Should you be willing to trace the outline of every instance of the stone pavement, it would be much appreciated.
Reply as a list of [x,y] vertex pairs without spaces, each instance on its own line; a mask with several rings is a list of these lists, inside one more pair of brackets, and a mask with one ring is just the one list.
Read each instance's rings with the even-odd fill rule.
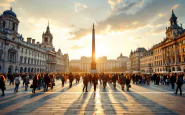
[[[173,91],[170,86],[158,86],[151,84],[150,86],[142,85],[133,85],[129,92],[125,92],[121,91],[120,85],[118,83],[116,89],[113,88],[112,84],[107,85],[106,89],[103,89],[102,85],[98,85],[98,88],[96,92],[93,92],[93,85],[88,85],[88,93],[83,93],[82,90],[83,84],[81,81],[79,84],[73,83],[73,87],[71,88],[68,87],[68,83],[65,84],[65,88],[61,86],[61,82],[60,80],[56,82],[56,85],[53,90],[49,90],[48,92],[44,92],[41,90],[36,90],[36,94],[32,94],[31,89],[25,92],[21,83],[20,87],[19,92],[15,93],[13,92],[14,86],[6,85],[7,89],[4,97],[0,97],[0,115],[19,115],[23,114],[38,115],[61,115],[66,114],[70,115],[79,114],[98,114],[102,115],[104,114],[108,115],[119,114],[123,115],[124,114],[130,114],[151,115],[156,114],[165,115],[163,114],[170,115],[176,115],[178,114],[185,115],[185,96],[175,95]],[[185,91],[185,86],[183,86],[183,91]]]

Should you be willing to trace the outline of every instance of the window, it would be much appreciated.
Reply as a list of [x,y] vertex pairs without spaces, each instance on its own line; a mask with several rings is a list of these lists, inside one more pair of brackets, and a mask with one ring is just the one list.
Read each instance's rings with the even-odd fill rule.
[[185,48],[183,48],[183,52],[185,52]]
[[7,27],[6,26],[6,22],[4,20],[3,22],[3,28]]
[[13,23],[12,25],[12,29],[14,32],[15,28],[15,23]]
[[48,38],[46,36],[45,38],[45,42],[48,42]]
[[185,40],[182,40],[182,44],[185,44]]

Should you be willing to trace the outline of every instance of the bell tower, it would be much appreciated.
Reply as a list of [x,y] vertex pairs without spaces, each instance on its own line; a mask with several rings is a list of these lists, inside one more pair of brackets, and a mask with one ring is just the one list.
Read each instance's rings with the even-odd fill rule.
[[43,32],[42,39],[42,47],[47,48],[52,48],[53,46],[53,37],[51,33],[50,32],[49,22],[48,21],[48,25],[46,29],[46,32]]

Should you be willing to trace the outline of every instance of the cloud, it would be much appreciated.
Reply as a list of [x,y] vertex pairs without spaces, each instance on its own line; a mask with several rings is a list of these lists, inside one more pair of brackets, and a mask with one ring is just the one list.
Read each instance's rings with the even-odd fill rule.
[[80,49],[85,47],[75,45],[69,48],[72,49]]
[[11,7],[11,3],[14,2],[16,2],[16,0],[1,0],[0,3],[0,7],[3,7],[3,9],[7,9]]
[[177,4],[173,6],[172,9],[175,9],[179,7],[179,4]]
[[[136,4],[138,4],[138,2],[127,3],[126,6],[120,7],[118,8],[121,13],[117,14],[117,12],[116,12],[107,18],[107,19],[99,21],[96,22],[97,27],[96,28],[96,34],[101,34],[104,30],[105,32],[108,26],[109,26],[112,28],[108,31],[111,32],[119,32],[130,31],[135,30],[139,28],[143,28],[148,25],[157,25],[165,23],[169,20],[170,16],[169,14],[165,16],[161,17],[158,15],[162,12],[166,12],[171,13],[171,8],[174,7],[175,4],[177,4],[176,1],[170,0],[152,0],[152,1],[147,3],[144,7],[137,11],[137,13],[133,14],[124,13],[126,12],[124,11],[129,9],[129,6],[133,6]],[[72,39],[80,39],[88,34],[92,33],[91,32],[91,28],[83,28],[76,31],[73,33],[75,37]],[[117,6],[113,6],[118,3],[114,0],[110,0],[111,5],[115,8]],[[167,3],[169,4],[166,4]]]
[[88,7],[86,4],[82,3],[76,2],[74,5],[75,12],[78,12],[82,10],[83,9],[89,8]]

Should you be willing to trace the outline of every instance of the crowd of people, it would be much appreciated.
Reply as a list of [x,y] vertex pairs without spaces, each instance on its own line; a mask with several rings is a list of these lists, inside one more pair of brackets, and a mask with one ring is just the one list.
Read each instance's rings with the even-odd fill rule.
[[62,83],[61,82],[62,88],[68,79],[69,81],[69,88],[71,88],[74,80],[76,80],[76,83],[79,83],[82,78],[83,82],[83,86],[84,84],[82,91],[84,92],[88,92],[88,85],[91,84],[94,86],[94,91],[96,91],[98,83],[102,85],[105,90],[106,87],[108,82],[112,84],[115,89],[118,82],[119,83],[123,91],[125,91],[125,87],[128,92],[130,87],[131,89],[131,80],[134,84],[138,85],[142,84],[146,85],[150,85],[150,83],[154,83],[154,85],[167,85],[171,84],[173,90],[175,87],[175,82],[177,86],[175,94],[177,94],[179,88],[180,92],[180,95],[182,95],[182,89],[184,73],[172,74],[174,73],[166,74],[157,74],[155,73],[151,75],[149,74],[134,74],[114,73],[115,74],[109,73],[100,73],[96,74],[84,73],[67,73],[69,74],[63,73],[58,73],[54,74],[44,73],[33,74],[23,73],[22,74],[14,73],[15,74],[8,73],[7,75],[3,74],[0,74],[0,87],[2,91],[2,96],[4,96],[4,90],[6,90],[6,82],[9,82],[9,85],[15,85],[14,92],[18,92],[19,90],[19,86],[21,82],[21,79],[23,84],[22,84],[25,89],[26,92],[30,86],[31,89],[32,87],[32,93],[35,93],[36,89],[41,90],[42,88],[44,92],[48,92],[48,87],[51,87],[52,90],[55,85],[55,79],[60,79]]

